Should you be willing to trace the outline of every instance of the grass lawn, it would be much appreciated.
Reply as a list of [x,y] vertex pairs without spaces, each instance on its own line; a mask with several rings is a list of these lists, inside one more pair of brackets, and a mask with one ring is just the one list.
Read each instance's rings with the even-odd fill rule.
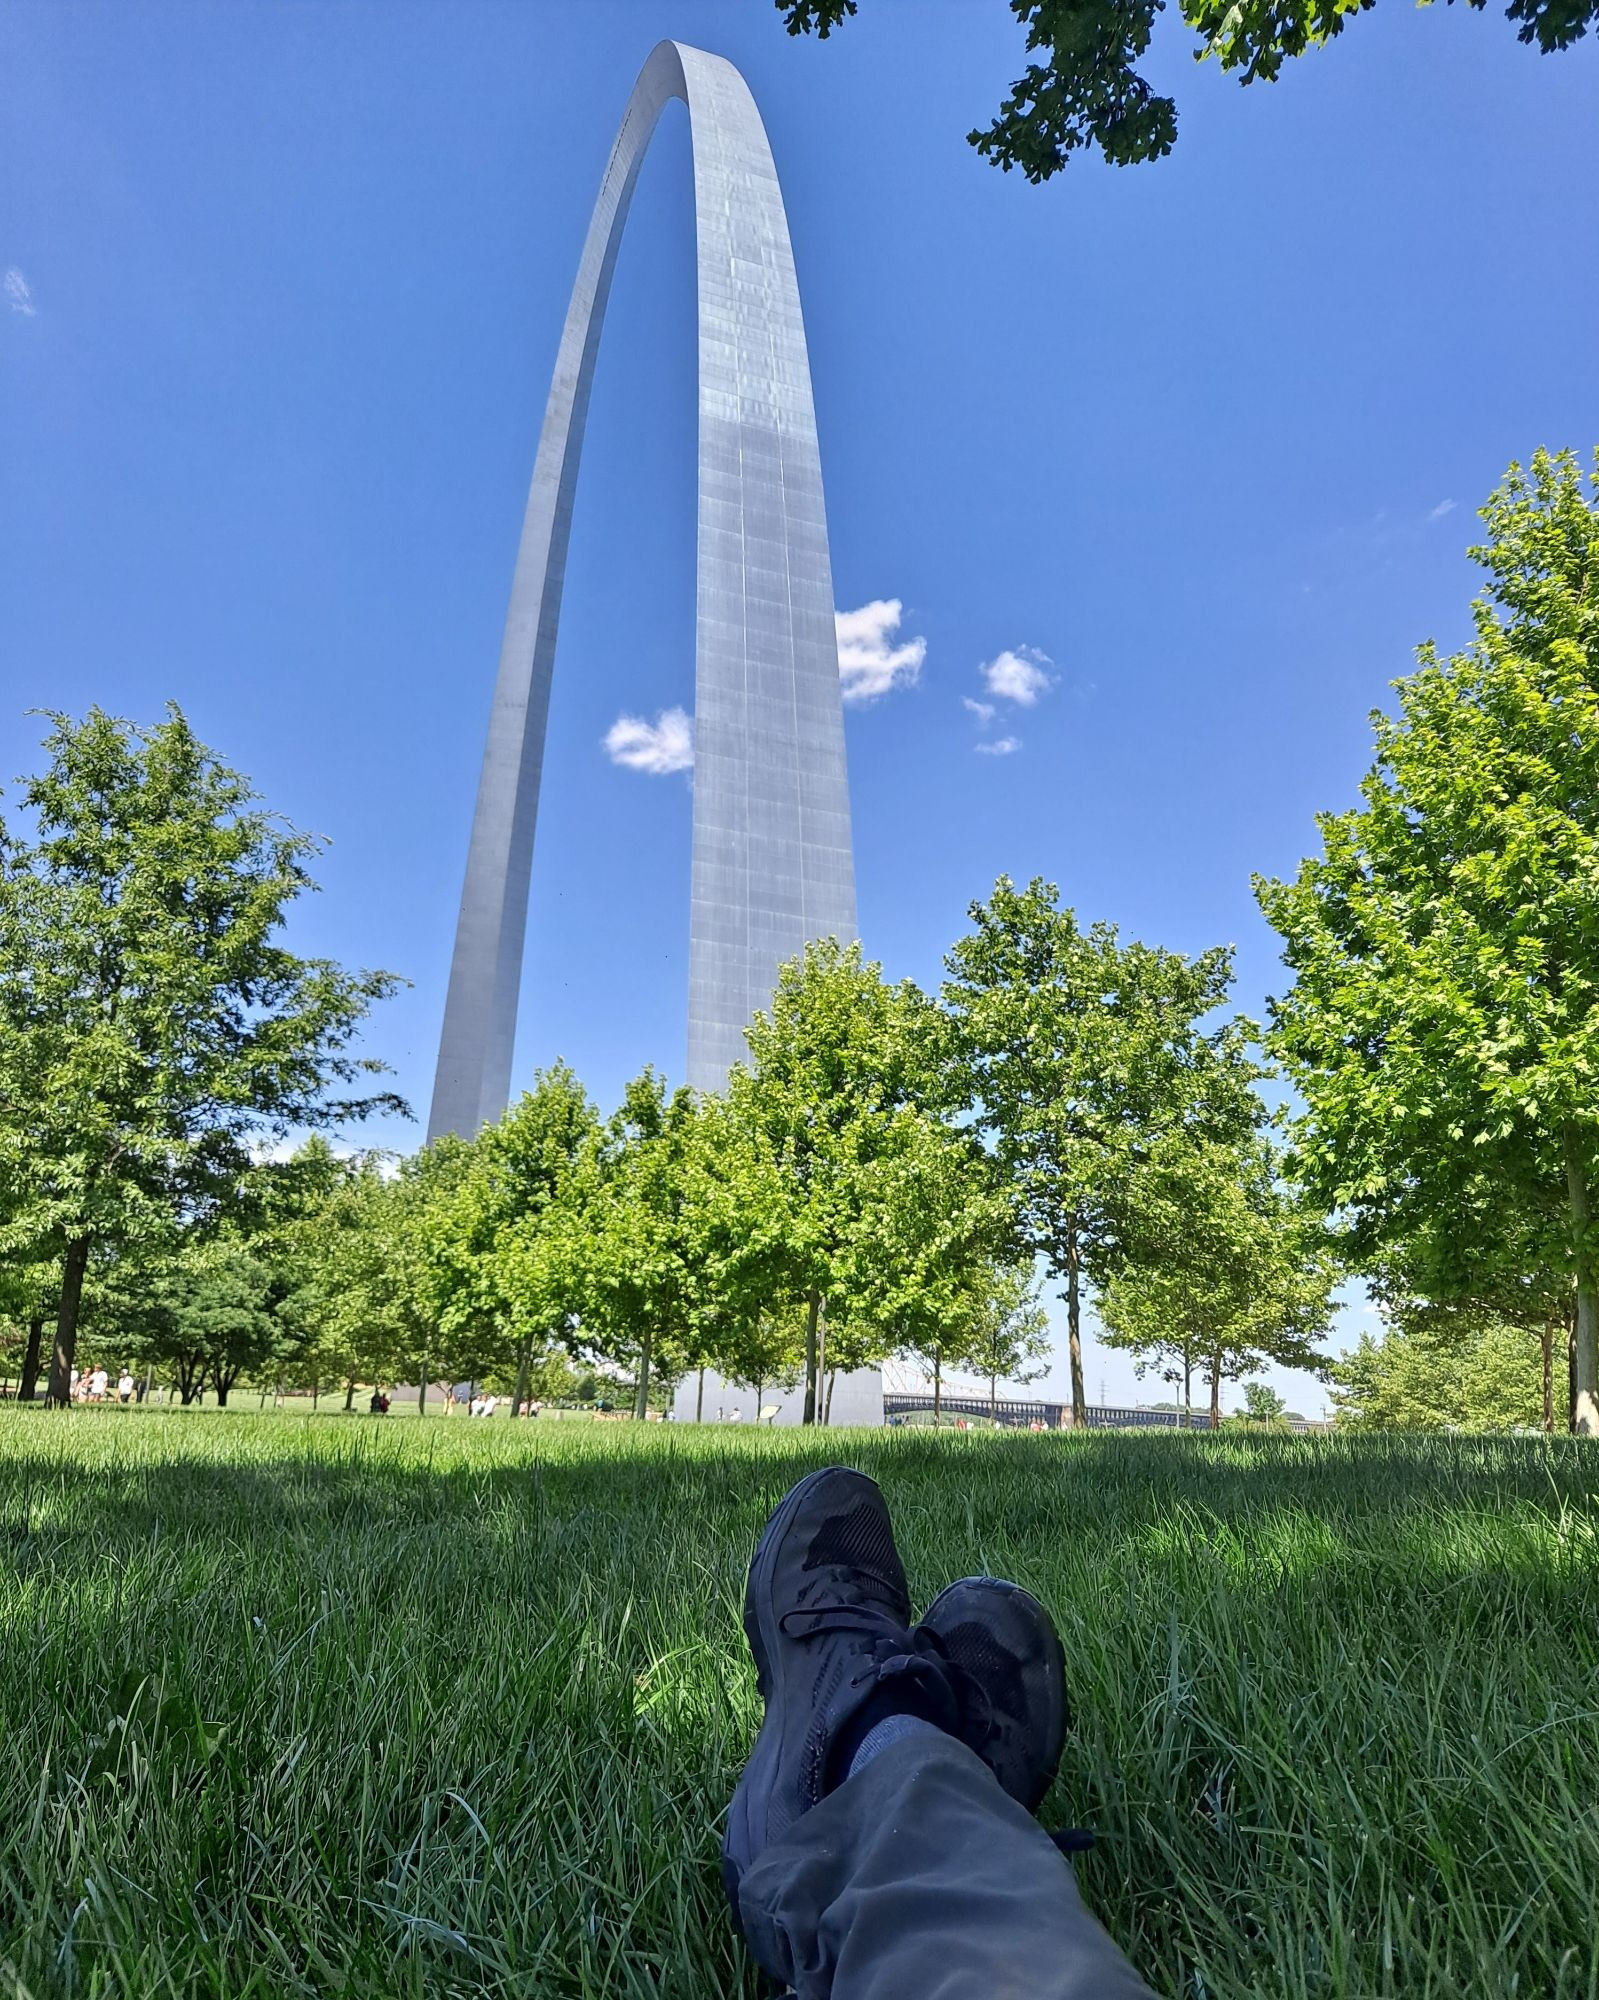
[[1347,1995],[1599,2000],[1599,1450],[1574,1444],[837,1432],[822,1439],[742,1431],[147,1412],[0,1413],[0,1995],[668,1996],[693,2000],[758,1991],[727,1928],[716,1871],[720,1818],[758,1716],[737,1619],[745,1560],[769,1507],[810,1466],[845,1457],[884,1483],[919,1602],[958,1574],[990,1569],[1037,1590],[1061,1624],[1079,1721],[1044,1820],[1094,1825],[1101,1843],[1079,1866],[1087,1897],[1162,1993],[1194,2000]]

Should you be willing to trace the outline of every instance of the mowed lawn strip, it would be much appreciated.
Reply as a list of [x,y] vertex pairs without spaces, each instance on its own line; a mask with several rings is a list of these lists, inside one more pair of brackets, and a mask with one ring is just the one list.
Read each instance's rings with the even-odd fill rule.
[[0,1412],[0,1991],[8,1995],[611,1995],[694,2000],[759,1991],[726,1925],[716,1867],[721,1815],[759,1716],[738,1622],[744,1565],[766,1513],[797,1475],[834,1458],[863,1466],[885,1486],[918,1602],[964,1572],[1014,1576],[1049,1603],[1064,1637],[1077,1722],[1044,1822],[1098,1829],[1079,1871],[1090,1900],[1161,1992],[1194,2000],[1274,1996],[1507,1996],[1599,2000],[1599,1452],[1575,1442],[832,1433],[185,1414]]

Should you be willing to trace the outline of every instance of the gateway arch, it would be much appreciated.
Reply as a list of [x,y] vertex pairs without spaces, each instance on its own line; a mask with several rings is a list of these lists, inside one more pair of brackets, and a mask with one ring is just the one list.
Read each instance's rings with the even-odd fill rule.
[[786,216],[766,134],[746,83],[725,59],[663,41],[643,65],[610,155],[584,246],[544,419],[511,592],[456,934],[428,1134],[473,1133],[508,1103],[542,760],[572,506],[593,372],[618,246],[640,164],[665,104],[681,98],[690,113],[696,214],[699,388],[696,676],[687,1081],[715,1089],[744,1052],[743,1027],[769,999],[780,964],[817,936],[856,936],[853,864],[829,554],[808,356]]

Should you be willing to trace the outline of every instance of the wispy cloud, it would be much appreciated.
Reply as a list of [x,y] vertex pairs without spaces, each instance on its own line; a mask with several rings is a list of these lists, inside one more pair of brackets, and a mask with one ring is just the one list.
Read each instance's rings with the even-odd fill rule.
[[604,747],[615,764],[654,775],[664,775],[692,768],[694,755],[692,719],[678,706],[660,712],[653,723],[642,717],[622,714],[604,737]]
[[6,269],[0,282],[11,311],[24,317],[35,317],[37,310],[29,284],[21,270],[14,265]]
[[985,726],[992,721],[996,713],[995,705],[966,696],[962,698],[963,706],[977,719],[979,726]]
[[1021,738],[1011,735],[980,741],[973,746],[978,753],[996,756],[1007,756],[1021,748]]
[[916,683],[926,656],[926,640],[918,636],[896,643],[895,638],[904,613],[901,599],[872,601],[854,610],[835,612],[841,693],[845,703],[863,703]]
[[1026,707],[1032,706],[1054,685],[1053,661],[1037,648],[1021,646],[1014,649],[1006,649],[979,668],[987,692],[995,697]]
[[1455,509],[1457,502],[1452,499],[1444,499],[1431,509],[1426,517],[1429,522],[1438,521]]

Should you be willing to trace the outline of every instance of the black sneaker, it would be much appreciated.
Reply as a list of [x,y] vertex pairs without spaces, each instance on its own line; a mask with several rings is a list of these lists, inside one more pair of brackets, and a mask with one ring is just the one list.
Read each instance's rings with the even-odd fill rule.
[[953,1583],[931,1604],[920,1628],[956,1667],[961,1710],[960,1736],[988,1765],[1004,1789],[1030,1812],[1036,1812],[1056,1772],[1070,1719],[1061,1644],[1048,1612],[1028,1591],[1004,1580],[976,1577]]
[[869,1700],[903,1694],[903,1707],[958,1734],[959,1718],[953,1675],[933,1642],[913,1640],[906,1582],[883,1496],[873,1480],[849,1468],[831,1467],[811,1473],[791,1490],[772,1515],[754,1555],[746,1590],[744,1624],[766,1710],[762,1726],[731,1803],[723,1846],[723,1880],[737,1918],[739,1881],[761,1851],[848,1774],[833,1768],[840,1735]]

